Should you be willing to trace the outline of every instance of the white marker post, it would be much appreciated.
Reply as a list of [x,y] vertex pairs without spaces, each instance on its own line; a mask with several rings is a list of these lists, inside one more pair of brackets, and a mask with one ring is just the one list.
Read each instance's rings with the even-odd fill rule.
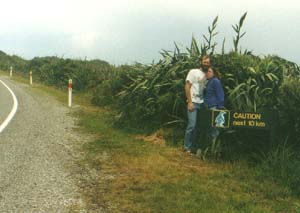
[[12,73],[13,67],[11,65],[10,70],[10,79],[12,77]]
[[32,72],[31,70],[29,74],[30,80],[30,85],[32,85]]
[[72,85],[73,87],[72,83],[72,79],[69,79],[68,90],[68,106],[71,107],[72,105]]

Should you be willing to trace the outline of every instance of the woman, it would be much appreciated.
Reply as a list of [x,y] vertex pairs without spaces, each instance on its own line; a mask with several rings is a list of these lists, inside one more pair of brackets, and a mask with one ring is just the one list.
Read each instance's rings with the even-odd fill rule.
[[[209,68],[206,74],[206,77],[207,81],[204,96],[204,104],[207,108],[211,110],[218,109],[224,109],[224,92],[218,71],[215,70],[211,68]],[[208,141],[209,144],[215,141],[219,134],[219,130],[216,128],[209,128],[207,133],[207,137]]]
[[220,82],[220,77],[219,73],[211,68],[210,67],[206,73],[206,77],[207,81],[206,86],[204,97],[204,105],[210,109],[223,109],[224,107],[224,93],[221,81]]

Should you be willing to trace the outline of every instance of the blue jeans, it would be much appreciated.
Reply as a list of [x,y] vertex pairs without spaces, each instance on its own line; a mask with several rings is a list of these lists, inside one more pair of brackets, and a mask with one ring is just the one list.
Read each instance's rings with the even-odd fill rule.
[[196,132],[197,115],[198,111],[200,108],[201,104],[199,103],[195,103],[193,102],[194,109],[192,112],[187,109],[188,123],[185,134],[184,145],[184,149],[187,150],[191,150],[193,145],[194,145],[196,137]]
[[[207,133],[207,139],[209,144],[210,144],[217,139],[217,138],[219,134],[220,133],[218,128],[213,127],[209,127]],[[215,107],[209,107],[209,110],[213,110],[218,108],[214,106]]]

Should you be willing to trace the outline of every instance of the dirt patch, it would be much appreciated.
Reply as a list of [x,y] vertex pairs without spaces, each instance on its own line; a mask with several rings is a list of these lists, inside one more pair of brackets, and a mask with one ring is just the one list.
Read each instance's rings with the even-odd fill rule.
[[153,134],[148,136],[142,135],[137,135],[135,138],[135,139],[140,140],[154,144],[160,145],[161,146],[165,146],[166,142],[164,138],[161,133],[162,132],[157,132]]

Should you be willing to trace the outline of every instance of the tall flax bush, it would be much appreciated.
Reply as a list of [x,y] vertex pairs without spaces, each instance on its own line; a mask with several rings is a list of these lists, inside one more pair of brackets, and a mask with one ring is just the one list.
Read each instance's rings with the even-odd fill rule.
[[279,87],[283,81],[284,70],[285,66],[277,61],[271,56],[260,58],[254,56],[244,55],[240,55],[233,53],[221,57],[217,56],[214,61],[216,67],[218,67],[223,75],[223,79],[222,80],[227,94],[226,102],[226,106],[231,109],[250,111],[255,111],[266,108],[270,109],[272,108],[276,108],[278,101],[277,93],[278,95]]
[[[240,38],[235,40],[234,46],[235,50],[228,53],[219,54],[214,52],[216,44],[212,41],[217,33],[216,31],[217,17],[209,29],[209,36],[205,36],[206,43],[199,47],[198,43],[193,36],[190,47],[183,50],[176,45],[174,51],[162,51],[162,60],[147,67],[139,73],[131,76],[131,82],[125,85],[119,94],[121,119],[128,121],[133,121],[140,126],[143,124],[147,125],[152,124],[156,126],[164,124],[184,124],[186,117],[186,104],[184,90],[185,79],[188,72],[191,68],[196,68],[200,66],[199,59],[203,54],[211,54],[211,63],[222,75],[222,81],[225,92],[225,106],[229,109],[252,111],[275,108],[278,106],[278,94],[280,85],[282,84],[284,72],[292,72],[285,62],[281,61],[279,57],[271,56],[261,58],[253,55],[248,50],[243,53],[235,51],[238,46],[237,42]],[[243,24],[244,14],[239,23]],[[237,25],[235,28],[241,30],[241,26]],[[241,33],[237,32],[239,37],[241,37]]]
[[184,80],[188,70],[193,67],[198,66],[197,61],[197,57],[194,58],[189,55],[181,53],[177,50],[173,53],[165,51],[162,54],[164,58],[157,63],[147,67],[141,72],[135,75],[130,78],[131,82],[119,93],[120,104],[119,107],[123,113],[121,118],[128,120],[139,121],[139,126],[142,122],[144,124],[151,123],[155,125],[165,122],[174,121],[174,120],[181,121],[184,109],[185,101],[183,90]]

